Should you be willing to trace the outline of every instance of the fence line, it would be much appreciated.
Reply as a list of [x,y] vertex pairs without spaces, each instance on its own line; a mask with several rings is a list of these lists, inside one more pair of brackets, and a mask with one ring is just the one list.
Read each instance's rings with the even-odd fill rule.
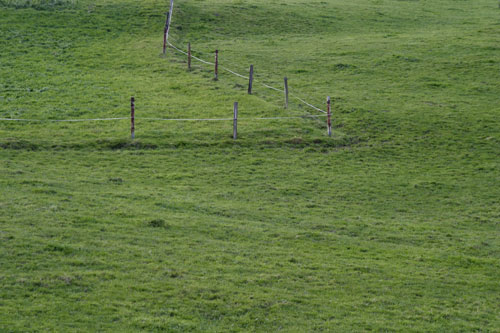
[[327,112],[323,110],[318,108],[315,106],[311,104],[310,104],[297,96],[295,94],[291,93],[290,94],[291,96],[297,99],[308,106],[316,110],[326,114]]
[[[188,56],[188,53],[178,48],[169,41],[167,41],[168,45],[179,52],[187,56]],[[191,57],[205,64],[210,65],[214,65],[214,63],[209,62],[195,56],[191,54]]]
[[[233,118],[204,118],[206,119],[200,118],[145,118],[137,117],[134,119],[146,120],[169,121],[226,121],[233,120]],[[306,115],[302,116],[286,116],[280,117],[282,116],[270,117],[248,117],[238,118],[238,120],[271,120],[294,119],[299,119],[312,118],[327,117],[327,115]]]
[[[166,37],[166,41],[171,47],[185,55],[208,65],[215,65],[215,64],[204,60],[198,57],[192,55],[192,49],[189,54],[185,52],[171,43],[168,39],[169,37],[168,33],[170,26],[172,23],[172,14],[174,7],[174,0],[170,0],[170,4],[169,17]],[[312,108],[317,111],[327,114],[328,112],[321,109],[307,102],[303,99],[294,94],[290,93],[290,95],[298,100],[304,104]],[[224,66],[219,66],[224,70],[234,75],[244,79],[248,79],[248,77],[231,70]],[[283,90],[271,86],[264,83],[259,80],[255,80],[255,78],[251,78],[256,82],[269,89],[280,92]]]
[[248,79],[248,77],[244,76],[233,71],[229,69],[224,66],[219,66],[224,70],[225,70],[230,73],[234,75],[244,79]]
[[[39,119],[24,119],[4,118],[0,118],[0,121],[6,121],[29,122],[77,122],[100,121],[129,120],[129,117],[121,117],[117,118],[104,118],[82,119],[60,119],[56,120],[46,119],[47,120]],[[139,117],[134,117],[135,120],[162,121],[226,121],[233,120],[233,118],[161,118]],[[325,117],[328,115],[306,115],[302,116],[290,116],[262,117],[248,117],[238,118],[238,120],[273,120],[296,119],[301,119],[314,118]]]
[[[233,121],[233,136],[236,140],[237,105],[237,101],[235,104],[234,118],[165,118],[135,117],[134,110],[135,103],[134,96],[131,99],[131,117],[102,118],[80,119],[31,119],[9,118],[0,118],[0,121],[27,122],[35,122],[39,123],[48,122],[56,123],[61,122],[87,122],[104,121],[131,120],[131,134],[133,140],[134,138],[134,126],[135,120],[156,121],[176,121],[180,122],[187,121],[205,122],[220,121]],[[249,77],[238,73],[224,66],[218,66],[217,55],[216,50],[216,62],[214,63],[205,60],[192,54],[190,47],[187,53],[173,44],[168,40],[173,10],[173,4],[174,0],[170,0],[170,8],[165,29],[164,47],[163,52],[165,55],[165,47],[166,45],[187,56],[208,65],[215,65],[216,80],[217,79],[218,67],[238,77],[245,79],[249,79]],[[322,115],[318,115],[286,116],[264,117],[257,117],[239,118],[240,121],[280,120],[295,119],[304,119],[311,118],[328,117],[328,128],[329,134],[331,137],[330,108],[330,97],[328,97],[328,112],[321,109],[307,102],[303,99],[292,93],[289,94],[302,103],[317,111],[322,112]],[[254,81],[267,88],[281,93],[284,90],[276,88],[252,77],[250,81]],[[286,103],[288,106],[288,98],[287,79],[285,76],[285,85]],[[250,69],[253,73],[253,64]]]
[[76,122],[97,121],[105,121],[120,120],[131,119],[127,117],[121,117],[119,118],[104,118],[82,119],[59,119],[55,120],[49,119],[26,119],[4,118],[0,118],[0,121],[9,121],[30,122]]
[[[294,94],[290,93],[291,97],[292,96],[304,104],[312,108],[317,111],[319,111],[326,114],[327,112],[307,102],[303,99]],[[234,75],[244,79],[248,79],[248,77],[238,73],[224,66],[218,66],[222,69]],[[267,88],[275,91],[282,92],[283,90],[269,85],[264,83],[257,79],[254,79],[254,82],[256,82]],[[167,40],[168,45],[179,52],[187,56],[188,56],[188,53],[179,48]],[[202,59],[191,54],[191,57],[205,64],[212,66],[216,64]]]

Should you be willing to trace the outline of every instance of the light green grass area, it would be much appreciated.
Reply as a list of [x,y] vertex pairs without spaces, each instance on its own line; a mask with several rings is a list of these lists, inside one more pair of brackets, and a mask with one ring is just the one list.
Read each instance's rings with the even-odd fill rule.
[[[325,119],[248,120],[255,117],[283,117],[321,114],[294,99],[285,111],[283,95],[256,83],[253,96],[246,93],[248,81],[223,71],[215,82],[212,67],[195,61],[188,72],[185,56],[171,49],[162,57],[162,35],[168,1],[100,0],[0,0],[0,118],[49,120],[129,117],[131,96],[136,97],[136,140],[130,140],[129,120],[66,123],[0,121],[0,332],[58,331],[184,331],[215,332],[237,331],[288,332],[331,331],[464,331],[499,332],[500,322],[500,171],[500,11],[496,0],[467,0],[176,0],[170,41],[185,50],[190,41],[195,55],[212,62],[215,48],[220,50],[220,64],[245,75],[253,63],[257,81],[281,88],[286,75],[292,92],[324,110],[327,95],[333,99],[333,137],[327,137]],[[181,118],[231,118],[234,101],[240,102],[239,140],[232,140],[232,122],[177,122],[144,120],[140,117]]]

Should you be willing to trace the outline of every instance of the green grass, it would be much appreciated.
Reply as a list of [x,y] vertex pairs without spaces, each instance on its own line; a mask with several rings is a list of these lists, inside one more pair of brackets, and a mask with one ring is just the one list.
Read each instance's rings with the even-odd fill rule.
[[246,95],[246,81],[223,72],[216,83],[210,67],[196,62],[189,73],[183,56],[170,49],[165,59],[160,54],[167,1],[148,0],[62,1],[0,0],[0,118],[43,119],[78,119],[129,116],[129,97],[136,97],[136,141],[129,140],[129,120],[90,123],[0,122],[0,331],[340,331],[499,331],[500,219],[500,123],[499,118],[500,10],[496,1],[298,0],[235,0],[176,1],[171,40],[184,49],[190,41],[196,54],[212,61],[213,50],[220,49],[221,64],[244,74],[253,63],[257,79],[280,88],[284,76],[289,77],[291,91],[324,109],[327,94],[334,99],[334,137],[327,138],[324,118],[271,121],[240,120],[238,141],[232,140],[232,122],[154,122],[139,117],[188,118],[231,118],[233,101],[240,102],[240,118],[318,114],[294,100],[288,110],[283,109],[283,95],[256,85],[253,96]]

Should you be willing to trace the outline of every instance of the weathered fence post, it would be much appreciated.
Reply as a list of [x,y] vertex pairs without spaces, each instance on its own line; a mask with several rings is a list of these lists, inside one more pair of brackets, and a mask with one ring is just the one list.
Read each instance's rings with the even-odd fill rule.
[[164,30],[163,48],[163,55],[165,55],[166,54],[167,42],[168,29],[169,23],[169,12],[167,12],[166,15],[166,20]]
[[237,138],[237,126],[238,108],[238,102],[235,102],[234,105],[234,110],[233,127],[233,139],[236,140]]
[[327,121],[328,131],[328,135],[330,138],[332,134],[331,127],[331,103],[330,96],[328,96],[327,99]]
[[174,0],[170,0],[170,6],[168,14],[168,18],[167,35],[167,42],[168,40],[168,36],[172,19],[173,10]]
[[253,65],[250,66],[249,81],[248,94],[252,94],[253,77]]
[[134,97],[131,97],[131,138],[134,139],[135,137],[135,101]]
[[218,80],[218,52],[220,51],[216,50],[215,51],[215,80]]
[[192,69],[191,68],[191,45],[189,41],[188,46],[188,70]]
[[284,80],[285,99],[285,109],[289,108],[288,107],[289,98],[288,81],[287,77],[285,77]]
[[166,49],[168,41],[168,37],[173,9],[174,0],[170,0],[170,7],[169,12],[166,13],[167,17],[166,18],[166,22],[164,30],[164,37],[163,52],[164,56],[166,53]]

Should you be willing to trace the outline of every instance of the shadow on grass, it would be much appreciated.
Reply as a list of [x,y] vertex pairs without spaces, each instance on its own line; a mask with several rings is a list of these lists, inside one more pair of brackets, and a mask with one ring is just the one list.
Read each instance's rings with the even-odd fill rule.
[[218,141],[198,141],[152,142],[139,140],[121,139],[102,139],[79,142],[53,143],[40,141],[34,142],[23,139],[8,138],[0,142],[0,149],[5,150],[40,151],[63,150],[96,150],[100,151],[135,150],[183,149],[212,148],[225,148],[236,147],[258,149],[288,148],[295,149],[313,148],[324,149],[346,148],[354,146],[360,143],[360,139],[351,137],[335,138],[317,138],[305,139],[296,137],[289,139],[270,139],[258,141],[254,140],[248,141],[244,139],[233,140],[229,139]]

